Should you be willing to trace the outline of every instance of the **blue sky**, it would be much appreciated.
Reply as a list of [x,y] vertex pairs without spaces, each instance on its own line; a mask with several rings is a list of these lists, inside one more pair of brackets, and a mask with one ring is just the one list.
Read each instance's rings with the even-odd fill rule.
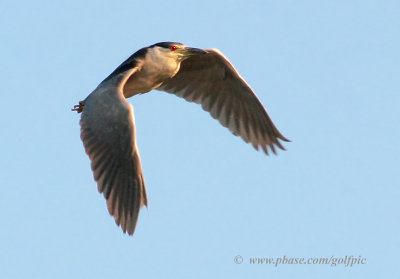
[[[332,278],[398,278],[400,200],[399,94],[400,4],[396,1],[198,1],[179,1],[109,1],[56,3],[52,1],[10,1],[0,4],[0,54],[2,90],[0,175],[2,183],[0,199],[0,278]],[[84,98],[117,66],[137,49],[160,41],[178,41],[193,47],[220,49],[231,61],[255,91],[282,133],[293,141],[277,156],[265,156],[222,127],[198,106],[168,94],[156,91],[129,99],[135,110],[138,141],[149,198],[149,208],[142,210],[135,235],[131,238],[123,234],[108,214],[103,197],[98,192],[79,135],[79,116],[69,109]],[[366,264],[351,267],[322,265],[280,265],[250,264],[250,257],[366,257]],[[243,256],[243,264],[233,262],[236,255]]]

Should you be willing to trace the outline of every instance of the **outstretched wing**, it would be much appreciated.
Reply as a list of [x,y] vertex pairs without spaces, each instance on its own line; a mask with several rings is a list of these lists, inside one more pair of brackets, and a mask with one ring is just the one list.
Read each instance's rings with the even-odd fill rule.
[[103,194],[107,201],[108,211],[115,218],[116,224],[121,226],[123,231],[131,235],[133,234],[137,223],[139,211],[142,205],[147,205],[147,199],[146,192],[138,150],[136,144],[134,119],[132,106],[126,101],[122,93],[121,86],[113,86],[106,83],[100,85],[84,102],[84,107],[80,123],[81,127],[81,136],[86,152],[90,157],[94,178],[97,182],[99,192]]
[[201,104],[203,109],[207,111],[224,126],[228,128],[232,133],[241,137],[244,141],[252,144],[257,150],[260,146],[268,155],[268,145],[275,154],[275,145],[284,150],[279,140],[288,141],[278,130],[273,123],[259,100],[255,94],[229,61],[221,52],[216,49],[208,49],[206,54],[192,56],[182,62],[179,72],[172,78],[167,80],[157,89],[171,93],[183,98],[190,102]]

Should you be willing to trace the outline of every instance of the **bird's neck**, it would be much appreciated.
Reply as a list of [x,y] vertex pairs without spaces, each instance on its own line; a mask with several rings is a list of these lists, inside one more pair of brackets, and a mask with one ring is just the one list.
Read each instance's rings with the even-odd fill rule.
[[157,50],[150,49],[144,58],[142,62],[137,65],[138,69],[128,79],[124,86],[123,92],[126,98],[130,97],[134,95],[148,92],[158,87],[166,80],[176,75],[179,70],[180,66],[180,62],[177,62],[176,59],[161,59],[159,53],[157,53]]

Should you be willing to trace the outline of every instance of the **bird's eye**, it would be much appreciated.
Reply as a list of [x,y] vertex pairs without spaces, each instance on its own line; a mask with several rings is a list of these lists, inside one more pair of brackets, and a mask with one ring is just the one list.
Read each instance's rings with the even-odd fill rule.
[[171,47],[170,45],[170,50],[173,51],[177,50],[177,46],[176,45],[172,45]]

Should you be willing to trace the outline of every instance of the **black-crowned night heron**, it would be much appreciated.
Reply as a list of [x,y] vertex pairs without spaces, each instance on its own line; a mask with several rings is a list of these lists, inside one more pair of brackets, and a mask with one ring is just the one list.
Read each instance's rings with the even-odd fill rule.
[[258,98],[224,55],[216,49],[208,49],[204,50],[187,47],[180,43],[162,42],[140,49],[118,67],[83,101],[72,110],[83,113],[80,121],[81,129],[81,136],[86,152],[90,158],[92,168],[99,192],[104,194],[109,212],[115,218],[116,224],[121,226],[124,233],[134,234],[140,208],[147,203],[146,191],[138,149],[136,144],[133,108],[125,99],[134,95],[148,92],[155,89],[174,94],[190,102],[198,103],[225,127],[258,150],[260,146],[267,155],[269,147],[276,154],[275,146],[284,149],[279,140],[288,141],[276,128]]

